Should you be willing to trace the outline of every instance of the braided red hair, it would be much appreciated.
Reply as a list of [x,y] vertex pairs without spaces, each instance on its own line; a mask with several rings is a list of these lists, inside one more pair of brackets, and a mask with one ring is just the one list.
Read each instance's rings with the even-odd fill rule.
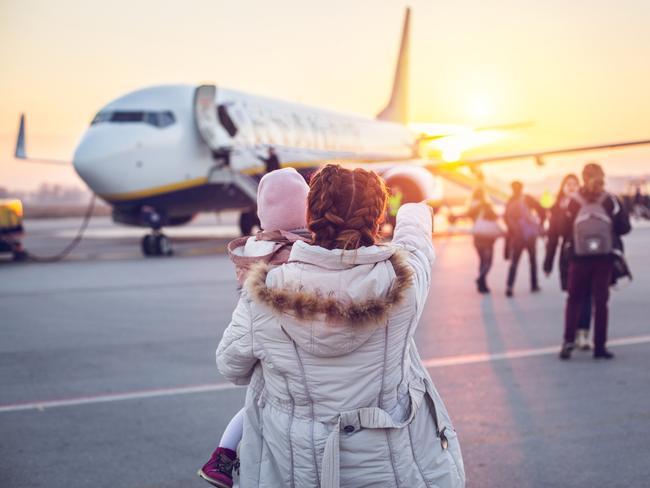
[[388,194],[383,180],[374,172],[359,168],[352,170],[346,169],[337,164],[328,164],[311,177],[308,199],[308,228],[314,235],[314,244],[330,249],[354,249],[375,244],[385,213]]

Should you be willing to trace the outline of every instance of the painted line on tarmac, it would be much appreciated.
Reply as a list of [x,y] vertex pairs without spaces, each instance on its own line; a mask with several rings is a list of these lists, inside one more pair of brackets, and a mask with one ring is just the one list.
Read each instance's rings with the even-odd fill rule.
[[220,384],[192,385],[194,386],[144,390],[112,394],[106,394],[91,396],[76,397],[64,399],[12,404],[4,405],[0,405],[0,413],[14,412],[28,410],[37,410],[42,411],[50,408],[76,406],[90,404],[117,402],[129,400],[155,398],[159,397],[211,392],[243,388],[229,383],[223,383]]
[[[423,361],[425,367],[432,368],[479,363],[485,362],[524,358],[547,355],[558,354],[560,349],[559,345],[549,347],[508,351],[501,353],[464,355],[429,359]],[[609,346],[620,346],[641,344],[650,342],[650,335],[644,335],[610,340],[607,344]]]
[[[32,410],[43,411],[50,408],[65,407],[143,399],[230,390],[244,388],[228,383],[197,385],[183,387],[167,388],[79,397],[64,399],[0,405],[0,413],[5,413]],[[556,354],[559,352],[559,346],[552,346],[543,348],[516,350],[500,353],[465,355],[426,359],[422,362],[429,369],[442,367],[480,363]],[[650,343],[650,335],[644,335],[610,340],[608,346],[621,346]]]

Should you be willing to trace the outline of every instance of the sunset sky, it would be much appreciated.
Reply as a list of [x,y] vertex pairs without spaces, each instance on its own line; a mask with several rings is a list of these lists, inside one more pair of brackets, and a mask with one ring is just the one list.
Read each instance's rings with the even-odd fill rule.
[[[83,185],[70,167],[48,167],[16,161],[12,157],[19,113],[27,113],[28,151],[34,156],[70,159],[77,140],[99,108],[124,93],[150,84],[210,82],[249,92],[360,114],[374,115],[386,101],[391,83],[405,5],[412,6],[411,71],[411,121],[483,125],[531,120],[537,124],[468,153],[475,156],[650,138],[650,3],[646,0],[561,0],[507,0],[413,1],[207,0],[164,1],[160,0],[56,0],[0,0],[0,186],[18,189],[34,188],[44,181]],[[585,159],[600,159],[610,174],[650,173],[650,147],[569,158],[555,158],[541,171],[528,161],[498,165],[488,171],[505,178],[516,177],[535,179],[577,168]]]

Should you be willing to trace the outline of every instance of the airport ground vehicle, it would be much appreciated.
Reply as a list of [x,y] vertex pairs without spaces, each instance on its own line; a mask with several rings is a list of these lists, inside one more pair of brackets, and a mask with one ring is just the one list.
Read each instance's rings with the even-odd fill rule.
[[14,260],[21,261],[27,259],[27,254],[22,246],[23,228],[23,209],[22,202],[17,199],[0,199],[0,253],[11,253]]

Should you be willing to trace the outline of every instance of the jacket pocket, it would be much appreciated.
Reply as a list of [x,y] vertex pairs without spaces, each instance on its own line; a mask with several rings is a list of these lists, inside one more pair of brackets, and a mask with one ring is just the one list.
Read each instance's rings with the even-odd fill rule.
[[442,432],[438,432],[431,410],[428,404],[420,409],[414,422],[409,426],[412,454],[422,477],[428,488],[464,488],[465,478],[456,434],[450,427],[442,426]]
[[[449,456],[449,458],[455,469],[457,477],[460,483],[458,486],[465,486],[465,477],[464,464],[456,431],[452,428],[448,427],[443,427],[439,435],[441,443],[444,453]],[[446,443],[446,447],[442,445]]]

